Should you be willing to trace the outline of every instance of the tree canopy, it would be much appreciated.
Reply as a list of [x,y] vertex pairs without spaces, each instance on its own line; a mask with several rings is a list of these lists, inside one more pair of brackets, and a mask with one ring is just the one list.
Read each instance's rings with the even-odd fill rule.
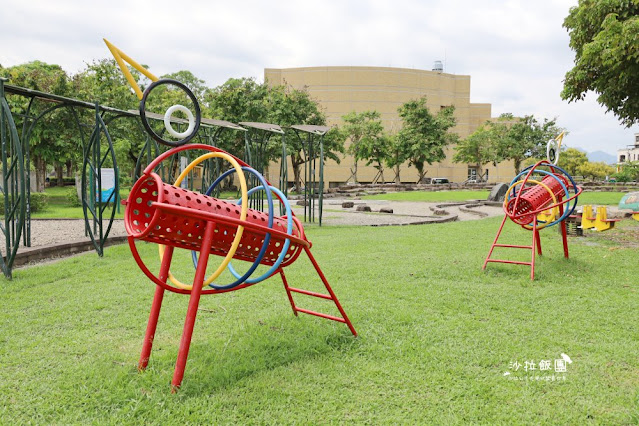
[[409,162],[409,166],[414,166],[418,172],[418,182],[422,181],[426,173],[424,169],[426,163],[430,164],[442,161],[446,156],[445,149],[449,144],[457,142],[458,134],[448,132],[456,123],[453,106],[443,108],[437,114],[433,114],[428,110],[426,96],[419,99],[406,102],[397,110],[403,122],[403,126],[397,135],[397,142],[405,157]]
[[[267,122],[268,116],[267,99],[270,87],[263,83],[258,83],[252,78],[231,78],[221,85],[209,91],[205,97],[205,102],[208,106],[205,115],[211,117],[236,123],[243,122]],[[223,132],[219,144],[222,149],[241,157],[244,150],[244,132]]]
[[634,162],[629,162],[625,163],[621,166],[621,170],[614,175],[615,179],[620,182],[639,181],[639,160]]
[[379,112],[375,111],[369,111],[357,112],[353,111],[341,117],[344,123],[341,129],[343,139],[350,139],[350,144],[346,151],[354,157],[354,163],[351,177],[357,182],[358,161],[364,159],[369,159],[369,154],[376,150],[375,146],[378,144],[384,133],[384,129],[381,120],[381,116]]
[[[34,102],[29,110],[28,109],[29,99],[19,96],[8,96],[8,101],[13,112],[14,116],[29,120],[44,113],[31,133],[29,150],[36,172],[36,191],[44,191],[47,164],[56,165],[59,171],[63,170],[61,165],[66,163],[73,156],[73,152],[82,151],[78,147],[79,139],[66,139],[64,135],[69,136],[72,120],[67,110],[53,109],[50,103],[40,101]],[[31,62],[0,70],[2,76],[9,78],[12,84],[62,96],[68,96],[70,92],[70,83],[68,75],[59,65],[49,64],[39,61]],[[30,118],[24,118],[28,110]]]
[[554,138],[564,130],[556,125],[556,119],[544,119],[540,121],[532,115],[517,119],[510,114],[502,114],[495,126],[504,135],[497,143],[494,161],[496,163],[512,159],[516,173],[520,173],[522,162],[528,158],[546,158],[546,147],[549,140]]
[[519,173],[523,166],[535,163],[537,158],[546,158],[546,146],[548,141],[556,137],[563,129],[557,126],[555,119],[540,121],[532,115],[518,118],[509,113],[501,115],[497,120],[487,121],[472,134],[457,144],[453,161],[459,163],[474,163],[479,170],[483,170],[483,164],[491,163],[496,164],[505,161],[512,160],[516,173]]
[[586,153],[575,148],[569,148],[560,153],[559,160],[557,165],[567,171],[569,174],[574,176],[578,174],[578,171],[580,167],[588,162],[588,158]]
[[613,174],[615,171],[614,167],[609,165],[604,162],[592,162],[588,161],[577,168],[577,173],[585,178],[598,179],[603,179]]
[[455,147],[455,153],[453,157],[453,162],[458,163],[475,163],[478,171],[478,178],[481,178],[481,173],[484,164],[490,163],[496,161],[496,148],[501,138],[506,135],[502,132],[503,128],[499,126],[491,126],[489,122],[478,128],[475,132],[459,142]]
[[563,89],[561,95],[564,100],[574,101],[583,99],[588,91],[597,92],[599,103],[618,117],[625,126],[629,127],[639,121],[639,0],[579,0],[578,5],[571,8],[569,14],[565,19],[563,25],[568,31],[570,38],[570,46],[575,52],[574,67],[566,73]]
[[[295,89],[283,86],[270,87],[266,100],[269,122],[277,123],[281,126],[302,125],[326,125],[326,118],[318,103],[311,97],[308,91]],[[293,169],[296,188],[301,188],[302,184],[301,177],[301,165],[312,159],[305,156],[303,150],[303,142],[296,135],[290,134],[285,137],[287,150]],[[339,163],[341,158],[337,155],[344,152],[344,141],[339,131],[331,130],[323,136],[324,156]],[[277,159],[281,150],[273,153],[272,158]],[[318,137],[314,140],[317,144]],[[314,154],[319,155],[319,151]]]

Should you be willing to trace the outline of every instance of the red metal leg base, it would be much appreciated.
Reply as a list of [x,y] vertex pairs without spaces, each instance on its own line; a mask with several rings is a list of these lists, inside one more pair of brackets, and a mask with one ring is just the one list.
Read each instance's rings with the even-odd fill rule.
[[[323,273],[309,249],[305,247],[304,249],[329,294],[322,294],[289,286],[283,270],[278,269],[293,311],[296,316],[300,312],[339,322],[346,324],[353,335],[357,337],[357,333]],[[198,308],[212,241],[215,227],[214,223],[208,222],[204,235],[198,264],[194,278],[187,311],[170,391],[175,394],[180,388],[184,375]],[[143,370],[147,367],[152,346],[164,293],[164,289],[158,285],[156,289],[140,359],[138,366],[139,370]],[[292,293],[297,293],[328,300],[332,300],[340,313],[341,317],[335,316],[300,308],[295,305]],[[169,246],[165,251],[159,276],[165,283],[168,276],[173,253],[173,247]]]
[[[482,267],[484,271],[488,263],[502,263],[523,265],[527,265],[531,267],[531,271],[530,276],[531,280],[534,280],[535,266],[535,258],[536,254],[542,255],[540,236],[536,218],[533,220],[532,237],[532,243],[530,246],[506,244],[498,244],[498,240],[503,230],[506,221],[509,217],[505,216],[504,217],[492,245]],[[531,261],[529,262],[496,259],[490,258],[495,248],[496,247],[511,248],[531,250]]]
[[[138,370],[142,371],[145,370],[148,365],[156,330],[161,307],[165,290],[161,286],[156,286],[156,288],[148,322],[140,358],[138,365]],[[172,258],[174,248],[170,246],[165,250],[160,269],[159,279],[166,282]]]
[[[294,288],[289,286],[284,273],[281,269],[280,274],[290,303],[294,313],[297,317],[299,312],[339,322],[345,323],[349,328],[353,336],[357,336],[357,333],[336,296],[322,271],[308,248],[304,248],[305,251],[329,294],[327,295],[302,289]],[[297,293],[328,300],[332,300],[340,313],[341,317],[334,316],[310,310],[299,308],[296,305],[293,298],[292,293]]]

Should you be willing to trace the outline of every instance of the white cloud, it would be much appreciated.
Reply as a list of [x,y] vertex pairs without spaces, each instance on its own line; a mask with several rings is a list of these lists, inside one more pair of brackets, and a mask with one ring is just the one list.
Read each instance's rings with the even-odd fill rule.
[[602,150],[612,153],[633,141],[632,135],[638,128],[624,129],[589,96],[586,102],[568,104],[559,97],[565,72],[572,66],[573,54],[568,47],[568,36],[561,23],[576,0],[503,1],[443,0],[420,1],[416,0],[333,0],[315,1],[282,0],[267,2],[257,0],[217,1],[135,1],[113,0],[100,6],[88,1],[9,0],[4,2],[0,19],[0,65],[9,66],[37,59],[58,64],[73,74],[93,60],[110,56],[100,38],[105,37],[158,75],[188,69],[211,85],[218,85],[232,77],[254,77],[261,81],[265,67],[348,65],[388,66],[429,69],[435,60],[444,60],[447,72],[471,75],[471,101],[493,103],[493,113],[511,112],[517,115],[534,114],[539,117],[559,117],[559,123],[571,132],[565,143],[591,151]]

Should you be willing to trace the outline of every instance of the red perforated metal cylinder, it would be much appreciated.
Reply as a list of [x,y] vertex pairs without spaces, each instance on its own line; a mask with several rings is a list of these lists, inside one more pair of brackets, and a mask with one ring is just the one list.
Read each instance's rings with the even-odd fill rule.
[[[507,205],[507,210],[508,214],[514,222],[521,225],[525,225],[529,224],[533,221],[535,214],[526,214],[526,213],[535,211],[554,204],[552,197],[547,189],[542,185],[535,185],[524,189],[520,196],[510,199]],[[567,178],[557,175],[554,176],[546,176],[540,181],[554,193],[557,202],[566,196],[564,188],[557,179],[560,179],[567,188],[570,183]]]
[[[213,213],[221,219],[216,222],[215,233],[211,247],[211,254],[226,256],[236,235],[237,225],[224,222],[224,218],[239,220],[241,216],[241,209],[239,205],[164,183],[157,174],[152,173],[139,179],[131,190],[125,212],[125,227],[129,235],[142,240],[192,250],[200,251],[206,220],[161,211],[152,203],[160,203]],[[264,232],[245,228],[238,247],[233,257],[240,260],[254,261],[263,245],[269,217],[268,213],[248,209],[246,221],[264,227]],[[284,245],[285,238],[273,234],[261,263],[268,265],[275,263]],[[280,217],[273,217],[273,229],[283,232],[287,231],[287,219]],[[300,247],[292,242],[283,262],[293,257]],[[294,225],[292,235],[297,237],[301,234]]]

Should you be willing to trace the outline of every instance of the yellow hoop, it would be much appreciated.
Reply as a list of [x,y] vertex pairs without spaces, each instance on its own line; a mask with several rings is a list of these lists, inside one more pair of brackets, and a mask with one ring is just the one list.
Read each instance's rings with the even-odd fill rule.
[[[555,195],[549,187],[545,184],[543,182],[531,179],[527,179],[526,181],[522,180],[516,182],[511,185],[505,194],[509,194],[512,189],[517,185],[526,182],[531,182],[539,185],[546,189],[550,195],[553,201],[553,204],[557,204],[557,200]],[[554,219],[557,215],[559,211],[558,206],[555,206],[551,211],[551,217]],[[542,229],[550,224],[553,220],[549,220],[549,221],[537,227],[537,229]],[[504,210],[507,211],[507,205],[510,200],[506,197],[504,201]],[[520,225],[526,229],[531,230],[533,229],[528,225]]]
[[[214,152],[202,155],[194,160],[183,170],[174,183],[175,186],[179,186],[183,180],[191,170],[204,160],[211,158],[221,158],[227,160],[234,168],[239,178],[242,196],[244,200],[248,199],[247,192],[247,186],[244,174],[238,162],[228,154],[220,152]],[[244,230],[243,226],[239,225],[237,229],[235,237],[229,250],[226,256],[216,271],[203,283],[203,287],[213,282],[225,269],[235,253],[238,247]],[[181,289],[192,290],[192,285],[182,283],[174,277],[169,270],[168,275],[169,280],[176,286]],[[245,221],[246,219],[249,202],[246,202],[241,204],[240,220]],[[160,260],[162,260],[165,252],[165,245],[158,244]]]

